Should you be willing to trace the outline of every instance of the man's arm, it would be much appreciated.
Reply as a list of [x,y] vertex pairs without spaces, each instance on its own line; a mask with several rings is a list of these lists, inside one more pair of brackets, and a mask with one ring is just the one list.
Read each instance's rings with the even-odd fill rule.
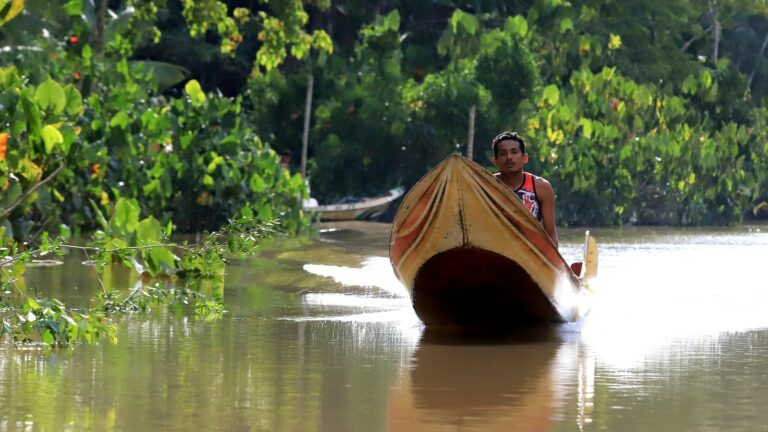
[[543,227],[544,229],[553,241],[556,247],[559,245],[555,219],[555,195],[551,184],[546,180],[542,178],[536,178],[536,191],[540,203],[541,209]]

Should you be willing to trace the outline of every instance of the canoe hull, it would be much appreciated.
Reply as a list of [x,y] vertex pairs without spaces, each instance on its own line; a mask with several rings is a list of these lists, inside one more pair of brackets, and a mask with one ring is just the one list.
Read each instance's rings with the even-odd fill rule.
[[458,155],[453,155],[421,179],[404,199],[394,220],[390,248],[390,259],[396,274],[410,292],[415,311],[427,326],[480,326],[515,325],[540,322],[561,322],[577,320],[588,312],[590,292],[572,271],[542,228],[511,190],[480,166]]
[[325,208],[317,208],[313,209],[319,214],[321,221],[340,221],[363,220],[373,220],[382,214],[388,207],[389,203],[384,203],[374,207],[362,208],[343,208],[342,205],[332,205],[322,206]]
[[362,201],[354,203],[333,204],[325,205],[305,206],[304,209],[308,211],[313,211],[317,213],[322,221],[372,220],[380,216],[387,210],[391,203],[404,194],[404,188],[400,187],[390,190],[387,194],[374,198],[367,198]]
[[456,248],[433,256],[425,262],[416,275],[412,297],[415,310],[422,321],[433,326],[495,326],[518,325],[561,320],[560,314],[527,272],[517,263],[498,254],[477,248]]

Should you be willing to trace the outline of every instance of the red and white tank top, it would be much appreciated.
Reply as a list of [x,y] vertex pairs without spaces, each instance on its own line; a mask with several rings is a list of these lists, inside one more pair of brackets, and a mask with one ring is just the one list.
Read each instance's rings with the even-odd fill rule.
[[[524,172],[524,179],[522,184],[518,189],[514,190],[515,193],[520,199],[524,205],[539,222],[542,222],[541,206],[535,188],[535,180],[536,176],[528,172]],[[496,173],[496,177],[500,179],[500,174]]]
[[524,172],[524,180],[522,184],[515,192],[524,205],[539,222],[542,222],[541,206],[535,188],[535,181],[536,176],[528,172]]

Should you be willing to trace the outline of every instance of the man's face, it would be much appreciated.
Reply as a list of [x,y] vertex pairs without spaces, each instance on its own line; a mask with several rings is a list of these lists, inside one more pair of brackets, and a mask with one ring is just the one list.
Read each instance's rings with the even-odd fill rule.
[[514,173],[522,170],[524,165],[528,160],[528,155],[522,152],[520,148],[520,144],[516,141],[510,139],[499,142],[497,146],[497,151],[492,161],[497,168],[502,174],[507,173]]

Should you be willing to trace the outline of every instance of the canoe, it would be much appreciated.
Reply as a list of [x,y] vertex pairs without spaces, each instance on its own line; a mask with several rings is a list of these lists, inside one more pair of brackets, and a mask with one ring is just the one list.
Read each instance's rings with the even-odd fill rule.
[[394,219],[390,241],[390,260],[396,275],[409,291],[415,312],[427,326],[510,326],[546,322],[571,322],[582,318],[589,310],[592,294],[590,284],[597,275],[597,246],[593,237],[586,235],[584,265],[569,266],[545,231],[510,188],[481,166],[459,155],[452,155],[418,181],[403,200]]
[[390,204],[404,194],[404,187],[399,187],[393,189],[382,195],[370,198],[362,198],[354,202],[342,202],[334,204],[324,205],[304,205],[304,210],[314,211],[318,213],[321,220],[326,221],[363,220],[371,220],[376,218],[386,211]]

